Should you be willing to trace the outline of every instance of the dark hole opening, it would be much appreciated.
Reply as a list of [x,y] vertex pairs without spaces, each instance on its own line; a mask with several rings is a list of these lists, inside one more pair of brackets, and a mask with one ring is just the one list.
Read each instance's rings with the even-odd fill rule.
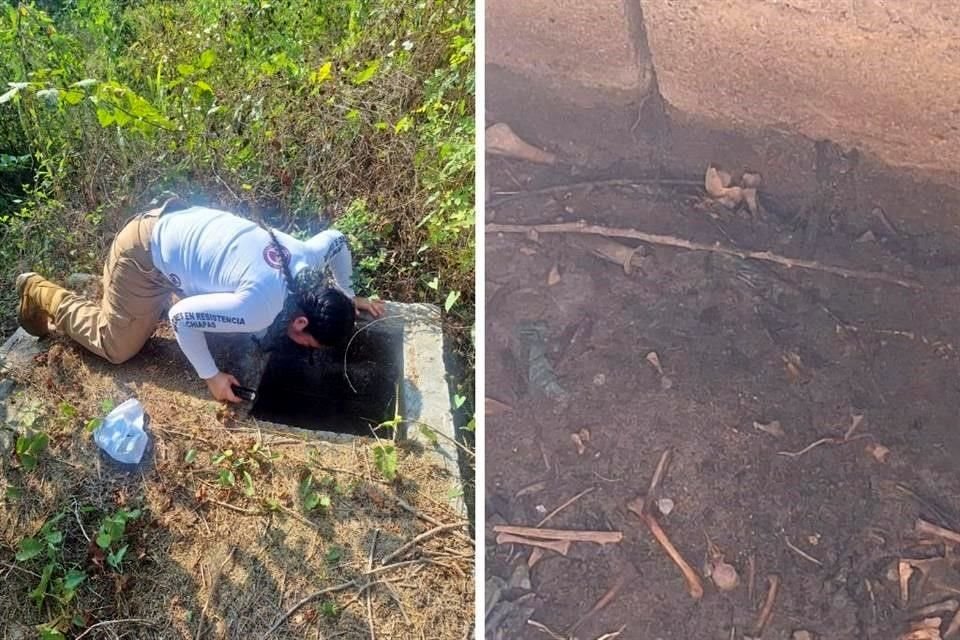
[[394,416],[398,383],[402,375],[401,348],[388,334],[366,331],[357,335],[350,347],[347,362],[347,370],[353,389],[344,376],[343,349],[322,349],[314,351],[312,364],[309,350],[298,347],[291,342],[271,355],[257,391],[257,397],[251,413],[255,418],[307,429],[358,435],[370,435],[372,428]]

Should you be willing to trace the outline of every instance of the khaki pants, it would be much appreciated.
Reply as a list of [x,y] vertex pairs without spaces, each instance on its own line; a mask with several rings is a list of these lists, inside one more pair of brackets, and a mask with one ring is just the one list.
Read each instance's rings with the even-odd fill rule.
[[153,229],[162,211],[158,209],[136,216],[115,236],[104,266],[103,281],[103,298],[100,304],[70,292],[58,306],[54,322],[58,330],[69,336],[83,347],[115,364],[122,363],[137,354],[152,334],[176,289],[169,280],[154,267],[150,252],[150,240]]

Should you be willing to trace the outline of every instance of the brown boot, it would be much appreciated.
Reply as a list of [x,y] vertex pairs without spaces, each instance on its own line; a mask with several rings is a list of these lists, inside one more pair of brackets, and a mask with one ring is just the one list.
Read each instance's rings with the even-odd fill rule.
[[16,289],[19,296],[19,303],[17,317],[19,325],[32,335],[42,337],[49,333],[49,322],[54,317],[62,299],[70,292],[46,280],[36,273],[28,272],[19,275],[16,280]]

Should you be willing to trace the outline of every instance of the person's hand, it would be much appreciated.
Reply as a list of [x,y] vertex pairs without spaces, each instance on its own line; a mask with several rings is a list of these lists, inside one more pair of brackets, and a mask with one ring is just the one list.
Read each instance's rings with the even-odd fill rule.
[[354,297],[354,304],[358,315],[365,311],[375,318],[381,317],[384,313],[385,309],[385,305],[383,301],[375,300],[359,297]]
[[235,403],[241,402],[241,399],[236,396],[232,390],[231,385],[241,386],[236,378],[230,374],[223,372],[218,372],[214,377],[205,380],[212,396],[219,401],[227,401]]

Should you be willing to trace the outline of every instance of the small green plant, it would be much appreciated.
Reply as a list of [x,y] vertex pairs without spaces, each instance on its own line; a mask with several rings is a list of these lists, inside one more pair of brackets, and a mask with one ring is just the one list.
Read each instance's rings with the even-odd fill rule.
[[86,574],[76,568],[65,568],[62,563],[62,547],[65,535],[59,525],[65,517],[65,512],[60,512],[44,523],[36,536],[24,538],[20,541],[15,558],[18,562],[29,562],[42,557],[45,561],[39,577],[39,581],[29,595],[40,611],[45,600],[50,596],[63,607],[73,601],[77,590],[86,578]]
[[397,476],[397,463],[398,459],[396,449],[394,445],[381,442],[373,446],[374,464],[386,480],[391,482],[395,480]]
[[341,548],[335,546],[331,546],[327,551],[325,555],[325,559],[328,565],[334,566],[338,564],[342,559],[343,553]]
[[104,519],[94,541],[107,554],[106,558],[109,565],[122,574],[122,562],[128,550],[128,545],[117,546],[122,543],[126,530],[127,523],[140,517],[141,513],[139,509],[128,510],[121,509]]
[[24,470],[28,471],[33,471],[37,466],[39,462],[39,456],[48,446],[49,438],[45,433],[32,431],[28,429],[25,434],[18,436],[15,447],[15,451]]
[[102,415],[91,418],[87,421],[84,428],[87,433],[91,433],[101,426],[106,415],[115,408],[115,402],[111,399],[108,398],[101,401],[100,406]]
[[323,616],[331,620],[336,619],[339,615],[339,610],[335,602],[329,601],[324,601],[321,605],[320,609]]
[[315,481],[312,475],[308,473],[301,481],[298,490],[303,511],[307,513],[319,509],[324,512],[328,511],[332,505],[331,497],[326,493],[322,493],[314,490],[315,485]]
[[[248,498],[256,495],[252,472],[257,473],[263,466],[271,464],[279,456],[262,447],[259,443],[254,443],[245,455],[238,455],[230,448],[212,457],[211,463],[220,467],[217,476],[217,484],[224,489],[231,489],[237,487],[237,478],[239,477],[242,484],[242,491]],[[192,462],[195,458],[195,452],[188,462]]]

